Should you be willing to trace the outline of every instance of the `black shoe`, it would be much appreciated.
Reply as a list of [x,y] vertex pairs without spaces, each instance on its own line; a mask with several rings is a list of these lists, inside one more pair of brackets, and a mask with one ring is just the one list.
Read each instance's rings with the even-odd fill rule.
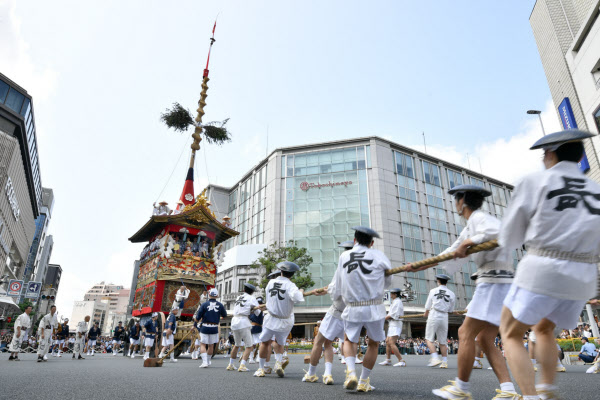
[[78,357],[79,360],[83,360],[86,358],[83,358],[80,354]]
[[9,361],[13,361],[15,359],[11,354],[8,360]]
[[74,354],[73,353],[72,359],[75,359],[76,358]]
[[44,362],[43,357],[38,356],[37,362],[42,362],[43,360]]

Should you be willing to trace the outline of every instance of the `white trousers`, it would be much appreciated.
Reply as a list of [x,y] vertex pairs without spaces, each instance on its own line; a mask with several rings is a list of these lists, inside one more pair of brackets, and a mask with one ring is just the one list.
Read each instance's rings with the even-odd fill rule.
[[80,338],[79,338],[77,333],[76,332],[76,337],[73,349],[73,353],[74,355],[78,355],[82,352],[83,352],[85,345],[85,337],[83,336]]
[[25,331],[21,329],[21,333],[18,337],[15,330],[15,332],[12,340],[9,347],[9,351],[12,353],[13,352],[17,353],[20,352],[22,342],[25,336]]
[[48,353],[51,341],[51,335],[48,329],[44,334],[44,338],[42,338],[41,333],[38,340],[38,346],[37,355],[42,357],[46,355]]

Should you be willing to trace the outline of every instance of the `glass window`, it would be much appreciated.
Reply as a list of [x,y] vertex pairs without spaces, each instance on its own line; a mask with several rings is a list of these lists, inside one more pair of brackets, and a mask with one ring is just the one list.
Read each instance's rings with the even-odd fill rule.
[[470,183],[473,185],[479,186],[480,187],[485,188],[485,185],[483,181],[479,179],[473,177],[469,177],[470,179]]
[[23,117],[29,111],[30,107],[30,100],[26,98],[25,99],[20,113]]
[[[600,107],[594,114],[594,120],[598,131],[600,131]],[[2,90],[0,86],[0,88],[0,98],[1,100],[1,96]]]
[[11,88],[6,99],[5,105],[17,113],[20,113],[21,109],[24,99],[24,95],[20,93],[13,88]]
[[461,173],[454,171],[450,169],[447,169],[448,180],[449,184],[449,188],[452,188],[463,184],[463,178]]
[[1,79],[0,81],[0,102],[3,103],[5,102],[9,89],[9,85],[3,81]]

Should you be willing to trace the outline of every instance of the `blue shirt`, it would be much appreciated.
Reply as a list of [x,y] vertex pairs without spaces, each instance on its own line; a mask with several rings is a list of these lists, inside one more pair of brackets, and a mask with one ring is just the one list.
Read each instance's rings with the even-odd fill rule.
[[[251,328],[251,333],[254,334],[258,334],[262,332],[262,326],[264,318],[264,313],[261,311],[259,315],[257,317],[254,313],[250,314],[249,318],[250,320],[253,324]],[[254,323],[258,324],[259,325],[254,325]]]
[[133,340],[138,340],[140,335],[141,326],[138,325],[134,325],[130,330],[130,338],[135,339]]
[[157,332],[157,323],[158,322],[151,319],[149,320],[148,320],[144,326],[144,327],[146,331],[146,335],[144,335],[148,338],[154,339]]
[[97,337],[100,333],[100,329],[93,326],[88,333],[88,338],[91,340],[96,340]]
[[195,317],[198,321],[202,320],[202,325],[199,331],[204,334],[218,334],[218,326],[214,327],[208,327],[204,325],[207,324],[218,325],[220,321],[221,317],[226,317],[227,313],[225,308],[223,304],[219,302],[215,299],[211,299],[204,303],[203,303],[196,313]]
[[116,326],[113,332],[113,339],[116,340],[120,340],[121,338],[122,333],[125,331],[125,328],[121,326],[122,327]]
[[590,355],[595,357],[597,355],[597,351],[595,346],[592,344],[588,342],[581,347],[581,353],[586,352]]
[[67,323],[63,323],[61,328],[61,332],[62,333],[58,334],[59,338],[64,339],[69,336],[69,327]]
[[163,336],[166,336],[166,331],[167,329],[171,329],[172,332],[175,332],[177,323],[176,320],[176,316],[173,314],[169,314],[165,322],[164,333],[163,331]]

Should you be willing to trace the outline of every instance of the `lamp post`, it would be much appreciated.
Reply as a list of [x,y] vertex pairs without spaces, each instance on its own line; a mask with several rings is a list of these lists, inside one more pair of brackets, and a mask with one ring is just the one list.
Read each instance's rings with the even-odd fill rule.
[[541,111],[537,110],[529,110],[528,109],[527,114],[533,115],[534,114],[538,115],[538,116],[542,130],[544,137],[545,135],[545,131],[541,117]]

